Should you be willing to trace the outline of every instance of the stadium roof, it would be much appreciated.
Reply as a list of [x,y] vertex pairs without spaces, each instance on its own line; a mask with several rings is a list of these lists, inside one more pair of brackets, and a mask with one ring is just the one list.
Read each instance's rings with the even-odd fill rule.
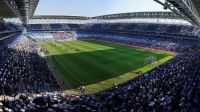
[[165,7],[163,8],[169,9],[174,12],[186,19],[193,24],[196,25],[200,26],[200,0],[167,0],[164,2],[163,2],[160,0],[153,0],[159,3]]
[[48,15],[34,16],[30,19],[29,24],[63,24],[67,23],[78,24],[99,23],[122,23],[120,22],[127,23],[148,23],[167,24],[174,24],[187,25],[191,25],[190,23],[175,13],[171,12],[133,12],[131,13],[123,13],[107,15],[93,17],[75,16],[58,16]]
[[15,14],[16,12],[12,9],[13,8],[8,5],[10,4],[6,4],[8,3],[2,0],[0,0],[0,13],[1,17],[15,17],[16,16]]
[[40,0],[0,0],[0,14],[2,18],[12,18],[16,17],[20,18],[26,25],[28,23],[28,19],[33,16],[34,13],[36,8],[39,1]]
[[94,17],[91,18],[96,19],[118,19],[133,18],[156,18],[171,19],[184,19],[175,13],[171,12],[133,12],[131,13],[127,13],[113,14],[100,16]]
[[90,19],[119,19],[134,18],[156,18],[171,19],[184,19],[175,13],[171,12],[132,12],[130,13],[123,13],[115,14],[105,15],[93,17],[76,16],[62,16],[46,15],[34,16],[30,19],[77,19],[81,20],[81,19],[85,20]]
[[78,16],[62,16],[48,15],[42,15],[38,16],[34,16],[30,19],[72,19],[85,20],[90,19],[90,17]]
[[188,21],[195,25],[199,25],[200,27],[200,1],[198,0],[166,0],[166,2],[161,2],[161,0],[153,0],[161,4],[167,9],[170,9],[174,12],[141,12],[127,13],[113,14],[100,16],[92,17],[72,16],[33,16],[39,1],[40,0],[1,0],[0,3],[0,14],[2,18],[8,18],[17,17],[21,19],[23,23],[28,24],[28,22],[30,18],[37,19],[64,19],[62,18],[69,19],[81,19],[85,20],[90,19],[117,19],[136,18],[152,18],[171,19],[177,19],[182,20],[183,18]]

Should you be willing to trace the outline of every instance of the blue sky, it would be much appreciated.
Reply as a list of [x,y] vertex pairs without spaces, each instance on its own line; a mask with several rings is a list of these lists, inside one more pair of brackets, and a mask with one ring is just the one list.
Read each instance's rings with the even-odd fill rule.
[[162,6],[152,0],[40,0],[40,1],[36,10],[35,15],[59,15],[78,16],[91,16],[89,17],[103,15],[108,14],[121,13],[132,12],[151,11],[165,11]]

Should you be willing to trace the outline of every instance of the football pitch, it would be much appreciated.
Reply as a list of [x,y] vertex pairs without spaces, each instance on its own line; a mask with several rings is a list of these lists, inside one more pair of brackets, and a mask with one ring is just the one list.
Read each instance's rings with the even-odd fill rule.
[[[47,56],[49,60],[50,58],[49,65],[54,67],[62,76],[59,76],[58,80],[62,83],[67,84],[68,88],[65,92],[74,93],[78,92],[77,88],[81,86],[85,86],[86,92],[89,93],[95,93],[111,87],[115,84],[120,84],[125,82],[138,76],[139,74],[134,71],[146,72],[165,62],[169,60],[175,56],[175,54],[164,52],[156,51],[145,49],[133,47],[107,43],[92,40],[82,41],[76,40],[78,41],[62,41],[46,42],[40,43],[42,47],[47,49],[49,53],[48,52]],[[156,64],[151,65],[147,65],[146,60],[149,57],[154,57],[158,60]]]

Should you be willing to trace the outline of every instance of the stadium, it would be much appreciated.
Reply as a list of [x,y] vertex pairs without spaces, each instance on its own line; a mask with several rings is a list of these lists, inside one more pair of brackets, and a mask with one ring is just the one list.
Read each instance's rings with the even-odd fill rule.
[[36,11],[42,0],[0,0],[0,104],[0,112],[200,112],[200,26],[200,0],[150,0],[164,9],[161,11],[154,11],[124,12],[109,14],[98,14],[97,16],[51,15],[37,15]]

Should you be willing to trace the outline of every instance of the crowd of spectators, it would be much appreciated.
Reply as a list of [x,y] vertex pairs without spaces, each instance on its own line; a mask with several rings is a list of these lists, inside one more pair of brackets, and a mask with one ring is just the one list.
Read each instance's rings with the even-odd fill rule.
[[[80,105],[81,101],[84,105],[79,107],[75,106],[76,110],[85,107],[90,110],[106,112],[115,111],[127,112],[128,111],[134,112],[135,111],[180,111],[184,112],[193,111],[200,111],[200,96],[199,98],[200,90],[200,75],[198,74],[200,71],[200,61],[198,61],[200,56],[200,51],[198,47],[198,41],[191,39],[182,39],[162,37],[142,36],[132,36],[113,34],[98,34],[77,33],[77,39],[94,39],[104,41],[135,45],[172,51],[183,52],[183,54],[180,54],[170,61],[160,66],[153,70],[138,77],[124,84],[119,85],[112,88],[99,93],[94,96],[83,96],[83,100],[77,100],[77,105]],[[75,107],[72,105],[69,107]]]
[[69,40],[67,41],[71,40],[75,40],[76,38],[73,32],[66,32],[60,31],[62,32],[47,32],[43,33],[45,32],[40,33],[36,32],[32,32],[28,34],[31,38],[37,41],[64,41]]
[[48,92],[36,94],[22,94],[17,97],[18,98],[12,99],[6,99],[2,101],[0,101],[0,112],[43,112],[98,112],[98,110],[96,107],[98,103],[97,104],[97,100],[95,100],[94,96],[88,96],[70,95],[66,95],[65,93],[57,91],[58,92]]
[[151,36],[137,35],[123,34],[99,33],[85,33],[81,32],[83,33],[77,33],[77,39],[92,39],[102,41],[117,43],[120,43],[125,44],[138,46],[151,48],[163,50],[173,51],[178,52],[182,52],[187,51],[194,46],[196,46],[199,44],[199,40],[193,39],[178,38],[170,37],[159,37]]
[[128,32],[136,32],[151,33],[156,34],[173,35],[188,36],[192,36],[196,35],[195,32],[197,30],[195,27],[188,25],[175,25],[161,24],[143,23],[98,23],[80,24],[60,24],[56,23],[58,24],[31,24],[28,28],[32,31],[58,31],[62,30],[75,31],[109,31]]
[[75,40],[75,34],[74,36],[73,32],[56,32],[52,33],[52,34],[56,41],[57,40]]
[[[0,66],[0,112],[59,112],[76,112],[81,111],[85,112],[92,111],[96,111],[91,107],[94,105],[88,105],[87,101],[93,97],[91,96],[73,96],[64,94],[62,88],[49,70],[46,60],[37,54],[38,47],[35,41],[32,40],[23,35],[15,35],[1,41],[0,46],[0,57],[1,61]],[[97,101],[92,103],[95,104]]]
[[75,34],[71,32],[55,32],[53,33],[30,33],[29,36],[38,41],[64,40],[85,39],[95,39],[95,40],[111,42],[126,44],[171,51],[182,52],[180,54],[171,60],[149,72],[143,74],[138,77],[120,85],[115,85],[111,88],[98,93],[94,95],[68,95],[63,93],[61,88],[56,80],[53,76],[48,67],[46,60],[42,57],[38,55],[36,41],[31,40],[25,36],[21,35],[14,36],[11,38],[6,39],[0,43],[0,95],[4,97],[0,97],[0,111],[16,112],[20,111],[35,112],[91,112],[133,112],[156,111],[165,111],[196,112],[200,111],[200,74],[199,76],[200,68],[200,51],[197,40],[180,38],[159,37],[132,35],[103,33],[79,33]]
[[110,33],[84,32],[50,32],[40,33],[36,32],[38,33],[29,33],[29,36],[32,38],[37,41],[58,41],[73,40],[92,39],[100,41],[104,41],[109,42],[118,43],[137,46],[144,47],[146,47],[155,49],[172,51],[177,52],[182,52],[187,51],[194,46],[198,46],[199,41],[198,39],[184,38],[166,37],[157,37],[148,35],[148,36],[143,35],[125,34]]
[[50,91],[61,90],[57,82],[50,71],[49,71],[47,63],[45,59],[41,57],[37,54],[37,47],[35,43],[24,36],[13,36],[1,42],[0,47],[0,61],[1,59],[0,68],[0,95],[5,95],[14,96],[20,93],[43,92]]
[[28,35],[33,39],[37,41],[53,41],[54,39],[53,35],[50,33],[48,33],[44,32],[46,33],[42,33],[36,32],[38,33],[29,33]]
[[0,20],[0,32],[7,31],[18,31],[23,27],[18,24],[14,24],[10,22],[7,22],[1,19]]

